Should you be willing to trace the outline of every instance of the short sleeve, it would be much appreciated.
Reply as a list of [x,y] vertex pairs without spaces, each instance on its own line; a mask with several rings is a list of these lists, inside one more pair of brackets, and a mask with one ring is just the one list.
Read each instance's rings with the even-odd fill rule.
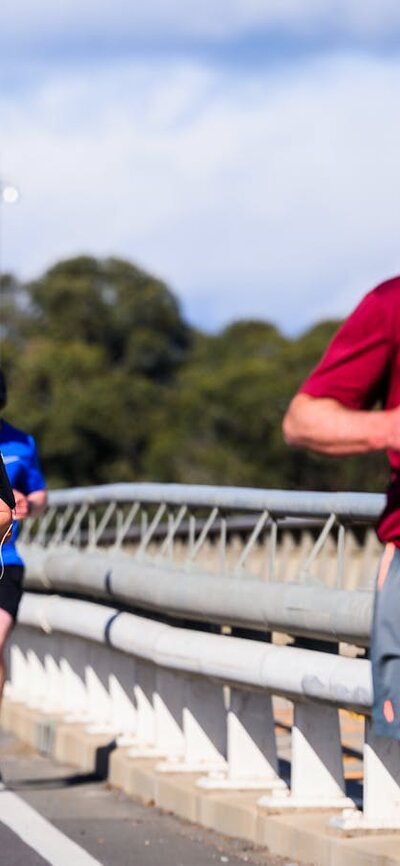
[[46,484],[40,467],[38,455],[35,441],[33,437],[29,435],[29,452],[26,458],[24,486],[25,488],[22,492],[27,495],[29,494],[46,488]]
[[376,289],[366,296],[337,332],[320,362],[300,388],[300,392],[315,397],[325,397],[334,399],[349,408],[358,409],[370,408],[376,401],[385,397],[388,368],[393,346],[390,329],[389,315],[384,301]]

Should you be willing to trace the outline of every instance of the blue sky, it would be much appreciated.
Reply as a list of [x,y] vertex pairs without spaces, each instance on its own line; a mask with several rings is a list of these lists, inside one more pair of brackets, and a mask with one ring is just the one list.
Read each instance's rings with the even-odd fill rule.
[[345,315],[368,288],[400,270],[400,124],[398,106],[400,87],[400,4],[394,0],[262,0],[164,0],[97,2],[93,0],[3,0],[0,11],[0,168],[2,180],[15,182],[22,192],[19,205],[2,207],[2,267],[30,279],[61,257],[86,252],[101,256],[121,255],[162,276],[178,294],[190,321],[211,331],[238,317],[258,317],[275,321],[285,332],[296,333],[322,317]]

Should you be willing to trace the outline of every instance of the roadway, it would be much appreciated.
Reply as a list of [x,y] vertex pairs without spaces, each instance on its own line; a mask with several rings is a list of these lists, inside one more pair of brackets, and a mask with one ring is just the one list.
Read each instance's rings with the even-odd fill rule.
[[80,774],[69,766],[59,764],[37,753],[8,734],[0,731],[0,763],[6,788],[0,791],[0,862],[12,866],[97,866],[212,866],[223,863],[235,866],[299,866],[293,862],[272,857],[263,849],[256,849],[249,843],[227,838],[182,821],[155,808],[144,806],[109,788],[106,783],[90,774]]

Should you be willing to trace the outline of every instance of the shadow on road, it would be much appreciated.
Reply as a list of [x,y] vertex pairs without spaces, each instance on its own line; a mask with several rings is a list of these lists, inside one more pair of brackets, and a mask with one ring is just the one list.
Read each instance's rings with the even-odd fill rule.
[[19,780],[7,785],[8,790],[14,791],[31,790],[47,790],[75,787],[107,779],[110,755],[117,745],[116,741],[112,740],[111,742],[96,749],[95,765],[92,771],[87,773],[79,773],[57,777],[47,778],[39,778],[19,779]]

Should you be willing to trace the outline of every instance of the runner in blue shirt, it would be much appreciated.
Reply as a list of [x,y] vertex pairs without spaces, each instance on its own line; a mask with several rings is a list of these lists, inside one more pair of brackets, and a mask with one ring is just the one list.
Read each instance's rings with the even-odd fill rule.
[[[0,450],[14,494],[16,504],[14,515],[16,521],[22,520],[29,515],[38,515],[47,503],[47,495],[45,483],[39,464],[35,442],[32,436],[14,427],[0,416]],[[23,562],[16,548],[16,540],[19,526],[15,523],[10,537],[5,540],[2,549],[4,572],[0,582],[0,700],[3,690],[6,674],[4,651],[6,642],[14,624],[23,590],[23,581],[24,569]],[[7,391],[4,375],[0,369],[0,413],[5,406],[7,401]]]

